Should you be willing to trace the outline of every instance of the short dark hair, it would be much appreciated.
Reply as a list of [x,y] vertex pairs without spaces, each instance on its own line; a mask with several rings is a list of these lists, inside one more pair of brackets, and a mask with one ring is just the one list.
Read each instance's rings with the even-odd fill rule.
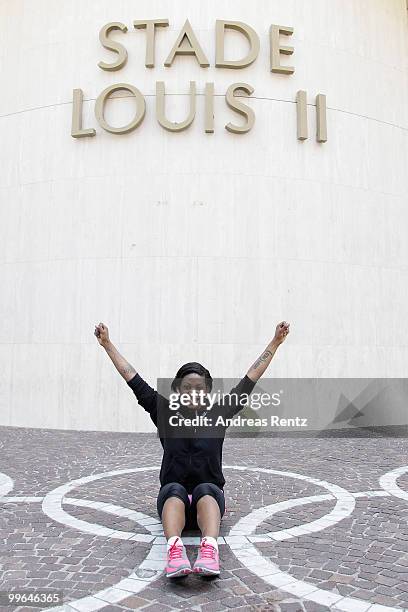
[[187,375],[191,373],[195,373],[205,377],[205,381],[209,391],[211,391],[213,379],[212,378],[209,371],[201,364],[197,362],[189,362],[180,367],[174,379],[171,384],[171,388],[173,392],[176,392],[176,388],[180,386],[182,378]]

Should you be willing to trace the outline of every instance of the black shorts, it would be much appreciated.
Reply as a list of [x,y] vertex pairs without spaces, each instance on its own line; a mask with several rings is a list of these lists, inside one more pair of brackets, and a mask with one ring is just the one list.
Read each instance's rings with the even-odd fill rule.
[[164,503],[170,497],[178,497],[185,503],[186,523],[185,528],[190,529],[197,529],[197,503],[202,496],[207,495],[211,495],[216,501],[219,507],[221,516],[222,517],[225,511],[225,502],[223,490],[213,483],[201,483],[194,488],[190,497],[185,487],[178,483],[174,482],[163,485],[160,489],[157,499],[157,511],[161,520]]

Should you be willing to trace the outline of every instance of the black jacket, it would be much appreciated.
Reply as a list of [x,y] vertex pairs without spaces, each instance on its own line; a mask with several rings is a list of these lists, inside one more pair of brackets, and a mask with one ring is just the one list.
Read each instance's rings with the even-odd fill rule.
[[[195,486],[201,483],[208,482],[215,484],[222,489],[224,487],[225,481],[222,471],[222,451],[225,429],[215,437],[193,437],[183,438],[159,437],[164,451],[160,473],[160,482],[162,486],[171,482],[177,482],[186,487],[187,491],[191,493]],[[169,411],[169,400],[152,388],[140,375],[136,374],[127,384],[131,387],[140,405],[149,413],[153,422],[157,428],[161,410]],[[237,393],[238,399],[241,394],[250,394],[256,383],[245,375],[229,393]],[[244,407],[239,401],[231,401],[227,409],[224,405],[222,411],[223,416],[230,418]],[[217,415],[217,404],[211,408],[212,417]]]

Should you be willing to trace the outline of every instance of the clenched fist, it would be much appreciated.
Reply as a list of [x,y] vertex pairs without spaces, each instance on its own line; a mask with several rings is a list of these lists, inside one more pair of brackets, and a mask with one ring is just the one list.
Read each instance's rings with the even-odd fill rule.
[[100,321],[99,325],[95,325],[95,329],[94,334],[97,338],[98,341],[100,345],[105,346],[109,343],[109,332],[107,326],[106,326],[101,322]]
[[285,339],[289,332],[289,327],[290,323],[285,322],[287,321],[281,321],[276,327],[274,339],[275,343],[281,344]]

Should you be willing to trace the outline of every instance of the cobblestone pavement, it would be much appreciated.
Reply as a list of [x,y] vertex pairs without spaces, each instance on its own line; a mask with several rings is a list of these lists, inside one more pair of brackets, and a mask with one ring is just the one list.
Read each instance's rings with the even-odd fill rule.
[[[331,610],[383,612],[408,608],[408,439],[400,437],[371,437],[368,432],[360,437],[309,437],[227,438],[224,445],[227,509],[220,536],[221,577],[210,580],[193,576],[170,582],[162,575],[165,543],[155,509],[162,446],[154,434],[66,431],[0,427],[0,590],[62,589],[65,598],[60,610],[145,610],[150,612],[187,609],[214,612],[222,610],[296,612]],[[191,561],[196,556],[198,533],[187,533],[184,538]],[[38,610],[42,607],[2,607],[1,610]]]

